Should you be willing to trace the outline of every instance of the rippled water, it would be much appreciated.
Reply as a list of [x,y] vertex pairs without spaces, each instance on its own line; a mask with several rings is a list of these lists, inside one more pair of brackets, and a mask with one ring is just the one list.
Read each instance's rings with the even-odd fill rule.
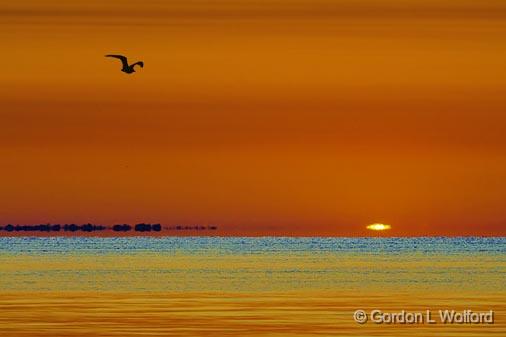
[[226,254],[284,253],[297,253],[301,252],[320,253],[326,252],[333,253],[363,253],[372,254],[391,253],[431,253],[454,254],[478,254],[482,253],[491,254],[506,254],[506,238],[502,237],[495,238],[467,237],[454,238],[440,237],[400,238],[326,238],[314,237],[304,238],[270,237],[253,238],[249,237],[164,237],[160,238],[146,237],[122,237],[112,238],[78,237],[53,237],[49,238],[31,237],[5,237],[0,239],[0,253],[15,253],[19,254],[30,253],[68,253],[72,252],[100,254],[105,253],[120,253],[153,252],[160,253],[181,252],[187,254],[206,254],[211,252]]
[[[506,238],[498,238],[202,238],[60,238],[0,238],[0,331],[10,337],[32,337],[177,336],[428,336],[480,336],[490,333],[500,337],[506,334]],[[401,310],[418,311],[445,309],[495,311],[496,321],[493,325],[395,325],[357,324],[352,317],[356,309],[396,312]]]
[[0,238],[0,289],[9,290],[131,291],[270,291],[391,289],[402,291],[414,288],[442,290],[469,289],[495,291],[506,288],[506,238],[219,238],[215,237],[171,238],[59,238]]

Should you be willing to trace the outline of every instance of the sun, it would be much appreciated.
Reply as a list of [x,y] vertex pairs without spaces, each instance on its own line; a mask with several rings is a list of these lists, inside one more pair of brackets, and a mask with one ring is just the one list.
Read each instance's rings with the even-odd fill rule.
[[382,231],[391,229],[391,226],[387,224],[377,223],[373,223],[375,224],[371,224],[366,227],[367,229],[377,231]]

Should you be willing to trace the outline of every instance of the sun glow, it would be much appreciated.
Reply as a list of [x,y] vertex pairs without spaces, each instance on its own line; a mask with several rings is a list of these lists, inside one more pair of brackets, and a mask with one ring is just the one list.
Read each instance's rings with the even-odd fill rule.
[[386,224],[376,223],[369,225],[366,228],[370,230],[378,231],[382,231],[391,229],[391,226]]

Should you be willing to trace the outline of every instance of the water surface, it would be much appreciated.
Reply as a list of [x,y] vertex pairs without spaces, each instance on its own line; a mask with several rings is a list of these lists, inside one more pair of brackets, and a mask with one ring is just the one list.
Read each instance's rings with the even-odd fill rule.
[[[60,238],[0,238],[0,327],[12,337],[31,336],[281,336],[401,336],[408,335],[431,336],[481,336],[486,333],[506,335],[506,238],[230,238],[208,237],[176,238]],[[352,320],[355,309],[394,311],[405,310],[418,311],[446,309],[495,310],[495,325],[377,325],[370,323],[359,325]]]

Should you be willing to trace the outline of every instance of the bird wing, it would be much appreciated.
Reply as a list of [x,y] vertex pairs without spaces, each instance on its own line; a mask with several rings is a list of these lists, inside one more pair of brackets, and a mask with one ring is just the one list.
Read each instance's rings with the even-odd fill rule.
[[140,62],[137,62],[131,65],[132,68],[137,65],[139,65],[142,69],[144,65],[144,62],[142,61],[138,61]]
[[105,57],[109,57],[116,58],[120,60],[121,60],[124,69],[128,68],[128,64],[127,57],[126,57],[122,55],[105,55]]

